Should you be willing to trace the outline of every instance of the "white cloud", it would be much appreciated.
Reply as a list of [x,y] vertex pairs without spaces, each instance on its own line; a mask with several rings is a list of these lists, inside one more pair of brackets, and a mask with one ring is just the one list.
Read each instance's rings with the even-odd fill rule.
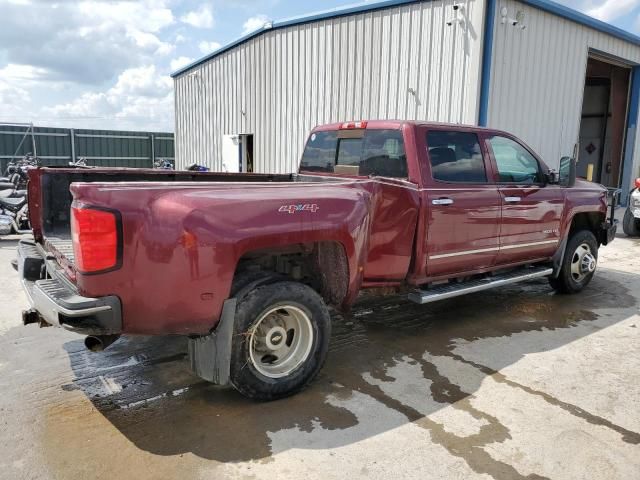
[[194,59],[189,57],[184,56],[180,56],[180,57],[172,59],[170,63],[170,67],[172,71],[175,71],[189,64],[194,61]]
[[221,46],[221,44],[217,42],[213,41],[209,42],[207,41],[203,41],[199,43],[199,47],[200,51],[204,54],[207,54],[219,49]]
[[115,85],[104,92],[97,91],[87,92],[70,102],[60,104],[43,109],[43,116],[48,115],[60,119],[85,119],[84,125],[104,123],[105,119],[117,122],[118,128],[173,130],[173,82],[168,76],[160,74],[154,64],[125,70],[120,74]]
[[32,2],[26,7],[15,2],[2,4],[2,27],[0,31],[0,57],[7,63],[26,64],[46,70],[49,81],[62,80],[88,84],[99,84],[114,79],[117,74],[127,68],[145,63],[155,55],[167,55],[173,51],[174,46],[159,39],[159,35],[162,30],[175,22],[171,9],[166,6],[167,0],[147,0],[133,1],[123,0],[111,2],[92,0],[77,2],[49,2],[40,0]]
[[205,4],[201,6],[198,10],[191,11],[180,17],[180,20],[185,23],[197,28],[209,28],[213,27],[214,21],[212,10],[210,6]]
[[607,0],[599,6],[588,10],[587,13],[592,16],[603,21],[609,22],[622,17],[640,5],[640,0]]
[[259,15],[253,16],[247,19],[243,25],[243,35],[250,33],[263,27],[265,23],[269,22],[269,18],[266,15],[260,14]]

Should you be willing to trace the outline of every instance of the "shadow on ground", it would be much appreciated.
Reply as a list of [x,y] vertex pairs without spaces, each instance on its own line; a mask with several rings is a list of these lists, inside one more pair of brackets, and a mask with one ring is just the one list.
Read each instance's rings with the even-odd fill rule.
[[[81,390],[118,431],[139,448],[157,455],[175,455],[190,452],[198,456],[223,462],[264,459],[271,455],[269,433],[291,428],[309,431],[319,426],[325,429],[345,429],[355,426],[359,419],[350,411],[335,405],[327,399],[349,396],[358,391],[403,414],[407,422],[415,422],[427,415],[386,395],[377,383],[385,380],[388,367],[401,359],[419,364],[425,378],[431,381],[429,404],[444,406],[462,401],[479,387],[481,380],[462,389],[440,373],[436,367],[424,359],[430,356],[449,356],[461,362],[471,363],[453,353],[457,341],[507,336],[528,331],[571,329],[577,322],[597,320],[599,308],[616,309],[622,313],[608,317],[607,326],[628,317],[628,311],[636,302],[624,285],[630,275],[608,270],[606,275],[600,275],[582,295],[568,297],[552,294],[546,282],[542,281],[467,296],[426,307],[413,304],[400,297],[366,297],[359,301],[350,319],[334,316],[333,344],[326,366],[317,380],[305,391],[289,399],[264,404],[248,401],[232,390],[209,385],[191,374],[186,363],[186,343],[184,339],[141,337],[121,340],[102,355],[86,354],[80,338],[65,344],[75,376],[73,383],[63,386],[67,390]],[[488,426],[473,438],[465,438],[465,449],[458,449],[458,439],[435,424],[426,423],[434,440],[487,473],[516,478],[518,473],[503,464],[494,464],[479,446],[508,438],[509,432],[492,418],[483,418]],[[530,343],[514,341],[503,353],[500,368],[490,368],[477,361],[472,364],[487,376],[496,376],[498,370],[516,362],[531,351]],[[639,436],[577,407],[547,397],[552,403],[590,422],[614,429],[628,442],[640,443]],[[581,337],[586,330],[575,328],[575,336],[547,334],[544,349],[551,350]],[[476,418],[486,416],[469,405],[470,413]],[[366,435],[378,435],[381,431],[369,430]],[[74,421],[68,416],[58,421]],[[328,443],[327,448],[340,446]]]

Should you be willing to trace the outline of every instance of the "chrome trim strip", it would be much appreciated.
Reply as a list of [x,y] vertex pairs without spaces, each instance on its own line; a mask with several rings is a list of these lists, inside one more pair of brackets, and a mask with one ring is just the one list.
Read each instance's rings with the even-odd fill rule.
[[431,260],[459,256],[496,251],[513,249],[518,248],[522,248],[550,244],[556,244],[560,241],[558,239],[548,240],[536,242],[527,243],[523,244],[518,244],[495,247],[480,249],[456,252],[452,253],[441,254],[429,256],[430,261]]
[[446,258],[450,257],[467,255],[494,251],[498,251],[500,247],[493,247],[489,248],[473,250],[458,252],[429,256],[429,259],[435,259]]
[[504,250],[517,248],[535,246],[539,245],[552,244],[557,244],[559,241],[559,239],[552,239],[554,240],[549,240],[529,243],[525,244],[518,244],[503,246],[500,247],[500,250]]

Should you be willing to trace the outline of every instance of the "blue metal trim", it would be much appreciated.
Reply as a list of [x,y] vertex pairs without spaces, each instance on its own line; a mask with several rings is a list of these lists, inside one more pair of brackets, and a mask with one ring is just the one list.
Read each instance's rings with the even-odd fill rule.
[[632,71],[631,90],[630,103],[628,113],[625,152],[623,162],[623,170],[621,184],[622,193],[621,196],[621,204],[626,206],[631,187],[635,148],[638,125],[638,116],[640,112],[640,66],[635,66]]
[[260,28],[238,39],[203,57],[187,65],[172,73],[170,77],[174,78],[199,65],[229,50],[265,33],[265,32],[287,27],[297,25],[355,14],[374,11],[412,3],[417,3],[422,0],[386,0],[379,2],[368,2],[319,12],[299,17],[297,17],[271,22],[271,26]]
[[497,0],[487,0],[486,6],[483,47],[482,68],[480,94],[480,100],[478,120],[478,126],[487,127],[490,90],[490,85],[492,65],[492,58],[495,20],[497,4]]
[[522,2],[531,6],[597,30],[608,34],[620,39],[627,41],[636,45],[640,45],[640,37],[629,32],[599,20],[560,4],[550,0],[521,0]]

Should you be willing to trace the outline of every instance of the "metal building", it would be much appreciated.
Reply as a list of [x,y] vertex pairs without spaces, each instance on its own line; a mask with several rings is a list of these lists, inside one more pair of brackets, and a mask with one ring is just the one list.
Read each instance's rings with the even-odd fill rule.
[[160,158],[174,161],[174,142],[173,133],[128,131],[97,130],[39,127],[28,124],[14,124],[0,123],[0,174],[5,172],[7,165],[10,161],[20,159],[28,153],[36,154],[44,165],[66,165],[80,157],[85,158],[87,165],[111,167],[131,167],[152,168],[155,160]]
[[176,162],[178,169],[194,162],[208,165],[215,170],[270,172],[294,172],[308,132],[316,124],[348,120],[400,118],[482,125],[507,130],[519,136],[541,155],[550,166],[557,167],[560,157],[578,155],[579,174],[609,186],[621,186],[627,191],[634,176],[640,175],[640,136],[636,135],[640,97],[640,38],[548,0],[388,0],[267,24],[262,28],[175,72]]

